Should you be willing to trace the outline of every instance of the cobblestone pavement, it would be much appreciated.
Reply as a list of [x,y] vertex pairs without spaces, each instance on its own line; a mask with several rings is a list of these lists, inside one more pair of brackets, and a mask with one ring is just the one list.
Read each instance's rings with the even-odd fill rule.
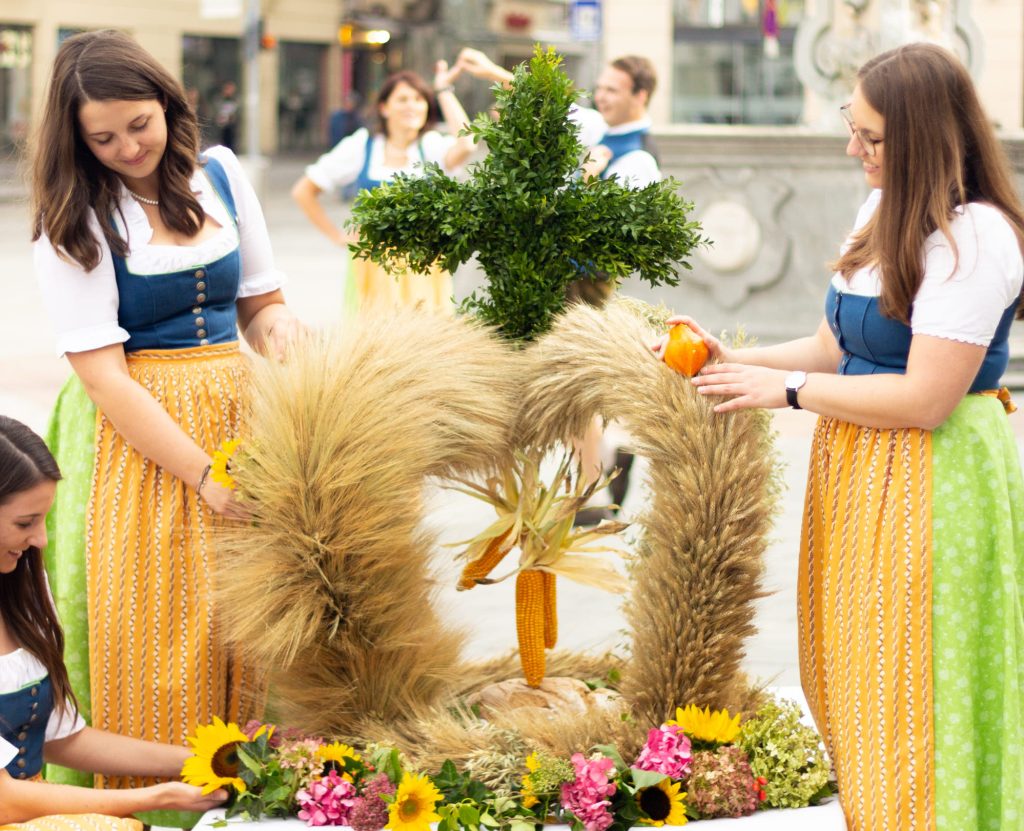
[[[70,371],[65,362],[52,355],[52,337],[33,275],[27,208],[16,186],[0,192],[0,259],[7,288],[0,321],[0,411],[42,430],[58,388]],[[784,461],[787,489],[766,556],[766,588],[772,593],[757,605],[757,634],[749,641],[745,668],[756,677],[781,685],[799,684],[796,638],[795,587],[802,494],[813,416],[804,412],[778,411],[774,416],[779,452]],[[337,272],[338,250],[309,226],[287,195],[291,183],[302,170],[294,161],[275,161],[268,172],[265,208],[278,263],[291,277],[286,291],[289,302],[303,320],[315,326],[336,326],[341,304],[341,289]],[[512,582],[456,595],[453,589],[452,548],[440,548],[436,559],[439,578],[438,602],[470,631],[469,652],[480,657],[515,646]],[[619,598],[562,581],[559,592],[561,646],[576,649],[601,649],[624,644],[624,622]],[[439,530],[443,543],[467,539],[489,522],[488,510],[471,499],[436,489],[431,495],[428,521]],[[456,275],[456,292],[464,294],[474,279],[469,270]],[[1024,449],[1024,409],[1011,420]]]

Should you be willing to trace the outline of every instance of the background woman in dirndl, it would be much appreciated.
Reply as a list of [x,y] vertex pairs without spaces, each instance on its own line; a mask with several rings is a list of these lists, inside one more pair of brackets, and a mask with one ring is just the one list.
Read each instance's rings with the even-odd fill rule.
[[[339,192],[350,187],[357,193],[375,188],[400,174],[421,175],[425,163],[439,164],[448,174],[456,171],[474,150],[472,137],[457,135],[469,121],[452,85],[462,68],[438,61],[432,88],[417,74],[408,70],[389,75],[377,94],[377,127],[372,131],[362,127],[306,168],[304,175],[293,186],[292,195],[311,223],[333,242],[346,249],[345,315],[364,310],[418,305],[428,310],[451,310],[453,292],[451,275],[435,267],[426,274],[409,273],[389,274],[380,266],[365,259],[351,259],[346,248],[359,236],[336,226],[320,201],[321,193]],[[446,136],[433,129],[435,109],[439,108],[450,133]]]

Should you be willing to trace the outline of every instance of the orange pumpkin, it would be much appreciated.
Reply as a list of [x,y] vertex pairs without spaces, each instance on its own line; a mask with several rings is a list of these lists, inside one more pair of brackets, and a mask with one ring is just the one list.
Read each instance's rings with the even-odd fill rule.
[[695,375],[705,364],[709,356],[708,348],[700,336],[684,324],[680,323],[670,328],[668,342],[664,350],[663,359],[670,368],[688,377]]

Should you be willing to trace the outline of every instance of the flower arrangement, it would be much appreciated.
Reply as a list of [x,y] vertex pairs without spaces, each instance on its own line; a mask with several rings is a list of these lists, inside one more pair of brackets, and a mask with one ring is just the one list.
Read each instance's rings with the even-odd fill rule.
[[677,710],[677,718],[650,730],[640,753],[628,764],[614,745],[601,745],[566,759],[538,749],[523,757],[518,787],[493,789],[447,760],[435,774],[415,770],[397,749],[384,745],[369,745],[362,754],[346,744],[276,731],[269,725],[248,724],[246,731],[216,719],[213,725],[200,727],[191,742],[196,754],[184,763],[183,778],[209,792],[221,786],[231,790],[227,817],[251,818],[296,816],[310,826],[349,826],[357,831],[427,831],[434,822],[440,831],[530,831],[545,821],[569,824],[575,831],[604,831],[641,826],[684,825],[691,819],[744,816],[774,805],[798,807],[814,804],[833,792],[823,752],[815,732],[799,724],[796,704],[770,701],[745,721],[722,710],[716,712],[691,706]]

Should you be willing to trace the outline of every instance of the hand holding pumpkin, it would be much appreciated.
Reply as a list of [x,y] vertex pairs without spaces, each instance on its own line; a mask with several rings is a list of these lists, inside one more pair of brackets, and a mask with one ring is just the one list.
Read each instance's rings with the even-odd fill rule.
[[711,356],[723,360],[726,350],[720,341],[698,325],[693,319],[687,316],[672,316],[666,322],[671,329],[651,347],[657,357],[663,360],[671,368],[688,377],[696,375]]

